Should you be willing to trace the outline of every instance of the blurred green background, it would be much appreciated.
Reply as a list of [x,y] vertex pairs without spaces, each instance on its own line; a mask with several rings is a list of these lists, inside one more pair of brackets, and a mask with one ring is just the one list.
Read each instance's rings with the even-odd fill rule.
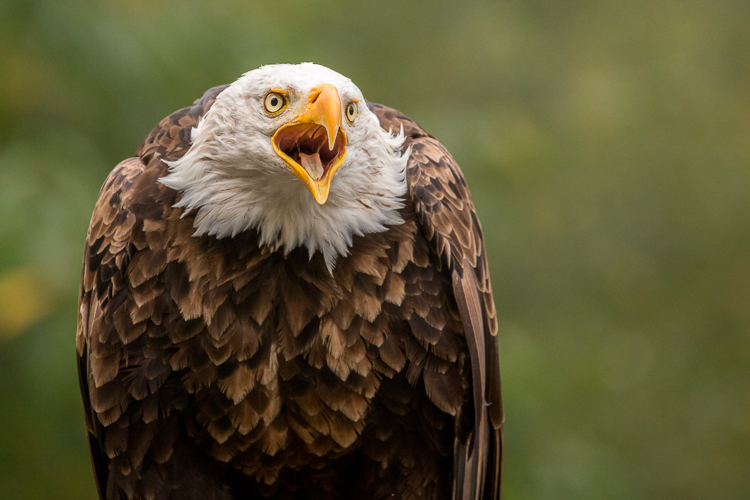
[[140,141],[162,117],[200,97],[206,88],[234,80],[245,71],[266,63],[316,61],[351,77],[369,99],[402,109],[445,143],[465,170],[484,226],[500,320],[499,338],[506,419],[504,499],[750,499],[750,3],[745,0],[575,1],[538,0],[401,2],[293,1],[0,0],[0,497],[4,499],[91,499],[95,498],[74,361],[76,305],[84,238],[99,186],[115,163],[133,154]]

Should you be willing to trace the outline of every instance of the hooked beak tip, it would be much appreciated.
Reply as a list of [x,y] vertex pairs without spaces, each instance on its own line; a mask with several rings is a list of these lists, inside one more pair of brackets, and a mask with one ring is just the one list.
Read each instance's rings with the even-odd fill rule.
[[332,151],[334,148],[338,134],[339,126],[335,126],[333,131],[329,130],[327,130],[328,134],[328,149]]

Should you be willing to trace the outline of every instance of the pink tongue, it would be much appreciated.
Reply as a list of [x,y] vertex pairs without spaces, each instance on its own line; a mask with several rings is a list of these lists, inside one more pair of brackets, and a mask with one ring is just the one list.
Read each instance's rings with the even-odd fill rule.
[[301,165],[308,173],[314,180],[320,180],[324,173],[324,169],[318,152],[311,155],[304,154],[306,153],[299,153]]

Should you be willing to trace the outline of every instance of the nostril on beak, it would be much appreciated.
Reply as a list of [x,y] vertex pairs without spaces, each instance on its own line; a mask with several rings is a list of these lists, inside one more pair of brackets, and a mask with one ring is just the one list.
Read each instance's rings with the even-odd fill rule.
[[310,104],[314,104],[317,100],[321,94],[321,90],[315,89],[310,94],[309,98],[309,102]]

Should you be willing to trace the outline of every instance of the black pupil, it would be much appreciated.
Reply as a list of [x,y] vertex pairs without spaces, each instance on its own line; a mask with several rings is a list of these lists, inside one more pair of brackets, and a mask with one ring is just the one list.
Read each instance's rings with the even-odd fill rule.
[[276,107],[278,103],[278,98],[274,96],[271,100],[271,107]]
[[349,114],[352,115],[353,115],[354,111],[354,109],[352,105],[350,105],[349,108]]

